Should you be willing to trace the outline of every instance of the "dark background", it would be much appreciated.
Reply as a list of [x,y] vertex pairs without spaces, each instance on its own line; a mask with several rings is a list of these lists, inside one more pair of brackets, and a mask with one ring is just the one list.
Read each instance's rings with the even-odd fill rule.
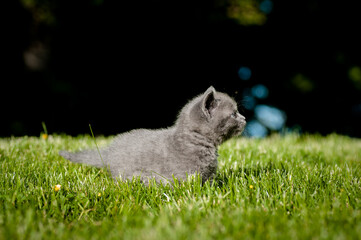
[[[268,105],[284,111],[288,117],[284,129],[325,134],[334,132],[361,138],[361,39],[360,35],[361,9],[357,1],[337,1],[223,0],[174,0],[122,1],[90,0],[68,1],[22,0],[5,2],[2,9],[2,38],[0,99],[1,103],[0,136],[38,135],[43,131],[42,122],[46,124],[49,133],[63,133],[75,135],[89,132],[89,123],[96,134],[115,134],[135,128],[157,128],[171,126],[181,108],[190,98],[205,91],[210,85],[233,96],[242,105],[247,104],[247,96],[254,85],[261,84],[270,91],[265,99],[257,99],[251,96],[256,103]],[[241,80],[238,71],[243,66],[252,71],[249,80]],[[253,108],[241,108],[248,120],[255,119]]]

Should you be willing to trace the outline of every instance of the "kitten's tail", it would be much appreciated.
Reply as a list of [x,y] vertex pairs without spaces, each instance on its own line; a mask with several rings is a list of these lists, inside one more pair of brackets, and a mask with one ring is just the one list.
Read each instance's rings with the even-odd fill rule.
[[78,163],[82,163],[90,165],[97,167],[103,167],[104,165],[102,160],[98,152],[97,151],[89,150],[84,150],[84,151],[73,153],[72,153],[65,151],[59,151],[59,155],[73,162]]

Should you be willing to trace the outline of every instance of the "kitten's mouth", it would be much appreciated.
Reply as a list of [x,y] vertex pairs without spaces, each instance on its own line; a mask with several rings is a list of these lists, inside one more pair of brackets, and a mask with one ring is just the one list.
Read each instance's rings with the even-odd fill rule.
[[240,123],[240,127],[242,130],[243,131],[247,123],[246,121],[243,121]]
[[235,137],[241,135],[244,130],[246,123],[246,121],[244,121],[240,122],[240,123],[229,130],[227,136],[226,134],[225,139],[229,139],[233,137]]
[[237,134],[235,135],[241,135],[244,130],[246,125],[246,121],[244,120],[240,122],[237,129]]

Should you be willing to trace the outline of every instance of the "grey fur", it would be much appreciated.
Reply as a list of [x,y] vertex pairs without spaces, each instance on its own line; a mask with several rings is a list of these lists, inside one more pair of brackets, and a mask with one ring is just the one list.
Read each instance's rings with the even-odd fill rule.
[[238,113],[236,102],[226,94],[218,92],[211,86],[205,93],[198,96],[191,100],[181,111],[175,124],[171,127],[165,129],[153,130],[139,129],[118,135],[109,146],[99,150],[104,162],[103,164],[97,150],[88,150],[75,153],[71,153],[64,151],[60,151],[60,155],[73,162],[79,163],[83,163],[99,167],[106,165],[109,169],[114,179],[119,177],[123,180],[138,176],[147,184],[150,178],[154,178],[157,182],[161,181],[165,183],[165,179],[172,180],[173,176],[179,179],[185,179],[188,174],[199,173],[203,182],[214,177],[217,169],[217,147],[226,140],[234,136],[241,134],[246,123],[244,117]]

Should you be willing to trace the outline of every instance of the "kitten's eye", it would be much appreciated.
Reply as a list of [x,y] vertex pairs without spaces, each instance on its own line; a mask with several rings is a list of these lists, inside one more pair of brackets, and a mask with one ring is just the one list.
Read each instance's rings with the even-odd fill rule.
[[231,114],[231,117],[236,118],[237,118],[237,113],[239,112],[235,111]]

